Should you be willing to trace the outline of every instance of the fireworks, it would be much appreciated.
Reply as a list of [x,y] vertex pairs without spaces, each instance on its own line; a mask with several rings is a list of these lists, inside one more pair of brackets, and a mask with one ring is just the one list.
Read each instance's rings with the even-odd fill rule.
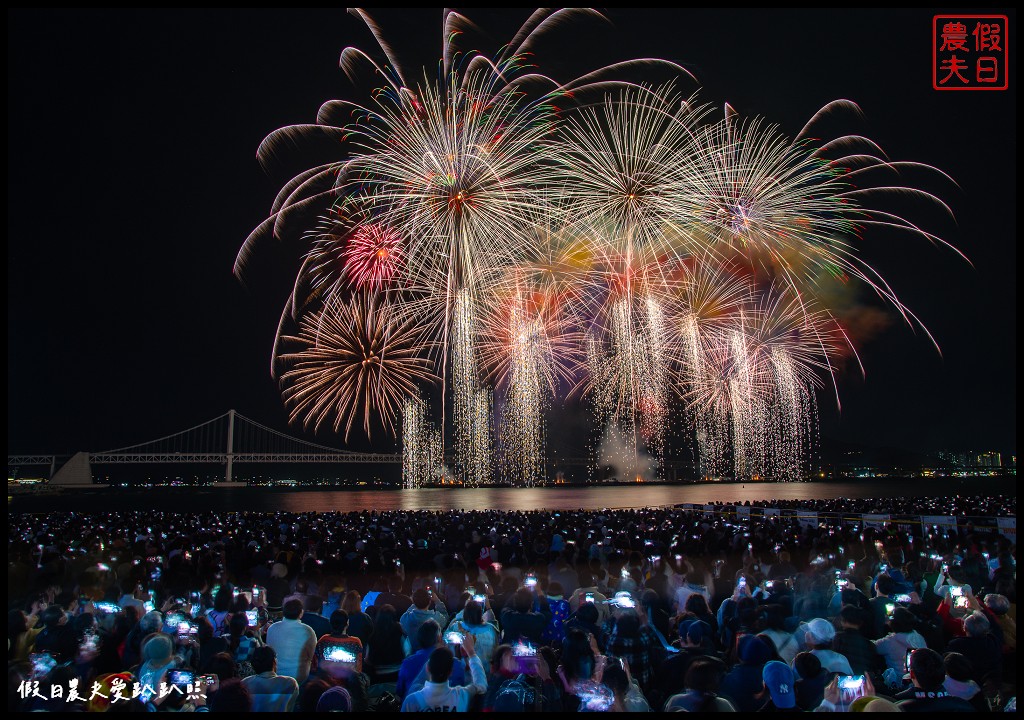
[[424,401],[419,397],[405,399],[402,416],[402,450],[403,488],[416,488],[436,481],[444,474],[443,463],[443,452],[440,432],[429,422]]
[[[545,478],[546,413],[556,402],[583,399],[594,409],[598,460],[646,478],[679,442],[695,446],[700,475],[794,479],[805,476],[816,433],[818,390],[836,384],[836,372],[855,351],[828,300],[836,287],[855,282],[871,289],[909,322],[919,324],[886,281],[857,253],[860,235],[881,225],[944,244],[939,238],[893,212],[868,205],[873,196],[911,194],[949,208],[928,192],[876,182],[905,167],[932,168],[887,160],[877,146],[859,135],[811,142],[809,133],[822,117],[856,106],[841,100],[824,107],[793,139],[762,119],[743,120],[730,108],[716,121],[709,106],[679,92],[676,84],[650,85],[615,80],[620,74],[656,66],[682,71],[671,62],[646,59],[614,64],[561,84],[527,63],[538,38],[572,18],[601,17],[591,9],[537,10],[507,46],[493,56],[459,52],[455,42],[475,27],[459,14],[447,10],[438,74],[406,72],[374,19],[357,9],[388,61],[382,65],[355,47],[342,52],[342,67],[354,80],[368,67],[380,86],[366,103],[332,100],[321,108],[315,125],[283,127],[260,145],[261,161],[313,134],[343,141],[344,155],[295,176],[279,193],[269,218],[246,239],[235,267],[240,274],[261,238],[302,236],[310,244],[279,325],[274,354],[292,419],[315,429],[328,421],[347,438],[357,415],[367,434],[375,417],[392,435],[401,412],[404,482],[412,488],[446,477],[473,486],[499,478],[520,486]],[[441,381],[440,421],[436,428],[427,420],[429,402],[421,393],[435,378]],[[454,472],[444,470],[450,411]]]
[[398,321],[389,307],[364,296],[355,296],[349,303],[329,305],[322,311],[311,315],[301,323],[298,336],[285,338],[286,342],[298,343],[300,350],[282,355],[282,360],[289,368],[281,377],[285,404],[291,407],[290,421],[302,420],[304,426],[318,431],[323,422],[331,419],[335,433],[344,425],[345,439],[349,435],[353,422],[362,410],[364,431],[370,435],[372,419],[379,419],[390,432],[394,433],[394,419],[403,406],[405,398],[417,396],[419,384],[434,381],[428,360],[423,357],[424,345],[418,330],[412,323]]

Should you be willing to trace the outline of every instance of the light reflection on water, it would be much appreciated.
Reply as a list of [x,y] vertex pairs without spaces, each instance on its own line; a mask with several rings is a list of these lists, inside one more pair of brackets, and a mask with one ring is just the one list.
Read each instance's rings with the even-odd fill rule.
[[879,498],[899,496],[986,495],[1002,494],[1016,496],[1014,479],[971,478],[967,479],[931,478],[927,479],[869,479],[854,481],[806,483],[725,483],[690,485],[653,485],[523,488],[436,488],[401,491],[397,490],[297,491],[253,489],[159,489],[140,491],[67,492],[57,496],[16,496],[9,505],[9,510],[30,512],[126,510],[156,509],[181,512],[200,510],[226,510],[313,512],[319,511],[491,509],[514,510],[624,508],[721,501],[727,503],[750,501],[855,498]]

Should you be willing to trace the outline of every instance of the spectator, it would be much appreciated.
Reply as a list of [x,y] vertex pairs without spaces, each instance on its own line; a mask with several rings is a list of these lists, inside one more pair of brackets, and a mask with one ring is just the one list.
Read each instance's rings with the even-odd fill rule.
[[231,587],[225,584],[219,588],[214,598],[214,606],[206,615],[212,626],[214,636],[218,637],[228,633],[228,625],[231,613],[231,606],[233,599],[233,591]]
[[395,608],[390,605],[384,605],[376,609],[376,617],[374,621],[374,631],[370,640],[364,660],[370,663],[375,682],[383,682],[389,679],[396,679],[401,665],[405,657],[403,645],[404,635],[398,620]]
[[252,656],[252,664],[256,674],[242,680],[242,684],[251,695],[253,712],[292,712],[299,693],[298,683],[294,677],[278,675],[277,653],[271,644],[256,649]]
[[73,660],[77,653],[77,649],[73,629],[68,623],[68,617],[63,607],[57,604],[49,604],[40,614],[39,618],[42,628],[35,636],[31,652],[40,653],[48,653],[60,663]]
[[[343,610],[336,610],[330,618],[331,632],[323,636],[318,640],[314,654],[316,666],[332,677],[343,677],[350,672],[363,673],[363,646],[359,639],[348,634],[349,615]],[[331,660],[326,656],[325,651],[332,647],[340,647],[350,653],[354,659],[351,663]]]
[[21,610],[17,609],[9,611],[9,621],[8,638],[9,642],[8,657],[9,661],[27,662],[30,648],[34,647],[36,637],[41,632],[41,628],[36,628],[39,613],[41,609],[41,603],[37,602],[33,604],[32,612],[28,614]]
[[876,649],[882,657],[886,666],[901,676],[905,673],[905,658],[908,650],[926,647],[925,639],[915,629],[916,620],[912,612],[902,607],[897,607],[894,611],[892,620],[888,621],[889,633],[885,637],[875,641]]
[[835,628],[829,621],[821,618],[815,618],[805,625],[805,644],[819,660],[823,668],[828,671],[848,675],[854,674],[847,658],[831,649],[831,643],[835,636]]
[[236,678],[220,682],[217,690],[210,695],[207,706],[210,712],[249,713],[253,711],[253,699],[248,689],[242,681]]
[[474,641],[477,654],[486,667],[490,666],[499,637],[497,629],[491,624],[484,622],[482,609],[479,603],[470,600],[462,612],[462,620],[453,622],[449,629],[474,635]]
[[779,661],[770,661],[763,666],[762,673],[763,686],[769,697],[768,701],[759,708],[758,712],[789,711],[798,711],[796,699],[795,681],[795,675],[792,669],[784,663]]
[[665,653],[654,631],[647,622],[646,615],[638,608],[621,610],[615,620],[614,627],[609,636],[606,651],[608,655],[626,661],[632,678],[640,685],[641,689],[646,690],[653,680],[655,668]]
[[[396,691],[398,698],[403,701],[407,695],[418,690],[426,680],[426,675],[423,671],[434,649],[445,647],[440,626],[432,619],[428,619],[419,626],[418,631],[417,643],[421,648],[403,661],[399,670]],[[456,663],[453,670],[449,670],[449,675],[454,684],[461,684],[464,680],[464,674],[461,663]]]
[[718,696],[718,690],[725,672],[725,665],[716,658],[700,658],[693,662],[687,672],[685,682],[686,692],[670,697],[665,706],[665,711],[712,712],[736,712],[735,707],[726,699]]
[[413,593],[412,604],[402,616],[400,622],[405,635],[410,639],[411,649],[414,653],[424,648],[418,644],[418,627],[428,620],[433,620],[439,627],[444,628],[448,623],[448,614],[443,603],[433,597],[431,592],[424,588],[420,588]]
[[571,628],[575,628],[581,630],[586,634],[595,638],[598,646],[602,650],[606,645],[604,633],[599,624],[600,615],[595,603],[587,602],[581,605],[566,625],[566,633]]
[[378,608],[384,605],[391,605],[400,618],[413,605],[413,601],[411,597],[401,593],[401,580],[392,577],[384,579],[382,584],[384,589],[374,598],[373,606]]
[[601,681],[607,658],[599,653],[595,638],[578,628],[572,627],[567,630],[563,646],[561,662],[556,671],[562,684],[564,704],[565,710],[576,711],[581,702],[580,695]]
[[661,663],[655,674],[655,688],[651,693],[652,701],[659,705],[667,698],[683,691],[686,674],[690,666],[696,659],[704,657],[717,657],[711,647],[711,627],[703,621],[690,619],[679,624],[680,645],[679,652],[671,654]]
[[[194,623],[197,627],[196,640],[198,644],[198,658],[197,665],[200,671],[205,671],[209,662],[215,654],[228,651],[230,643],[223,637],[215,637],[212,624],[208,618],[204,617],[195,618]],[[241,617],[245,617],[244,612]],[[230,631],[230,622],[228,633]]]
[[145,641],[142,647],[142,653],[143,661],[135,674],[141,686],[158,690],[166,672],[180,664],[180,659],[174,655],[174,647],[172,639],[167,635],[160,633],[156,633],[149,636]]
[[353,712],[353,701],[349,692],[344,687],[334,687],[329,689],[320,696],[316,706],[316,712]]
[[762,639],[769,641],[776,656],[782,661],[791,665],[799,649],[799,645],[792,633],[785,630],[785,614],[782,605],[770,604],[761,607],[761,629],[759,635]]
[[348,633],[354,637],[359,638],[364,648],[368,647],[369,641],[373,634],[373,620],[361,608],[361,597],[358,591],[352,590],[346,593],[341,609],[348,614]]
[[810,652],[801,652],[796,655],[793,662],[793,667],[795,679],[797,705],[801,710],[810,711],[818,707],[824,699],[824,690],[833,676],[833,674],[823,668],[818,657]]
[[286,564],[279,562],[275,562],[271,568],[270,577],[266,582],[266,602],[268,608],[275,611],[283,607],[284,601],[290,590],[289,582],[287,581],[288,569]]
[[854,675],[863,675],[871,673],[881,672],[884,661],[879,655],[875,645],[863,635],[861,629],[865,620],[865,613],[858,608],[853,606],[844,606],[840,611],[838,620],[841,628],[836,634],[832,641],[832,648],[847,659]]
[[250,629],[247,615],[244,613],[233,615],[229,623],[229,632],[226,638],[229,652],[234,660],[239,666],[240,677],[247,677],[255,673],[251,664],[251,657],[254,650],[263,644]]
[[765,664],[771,659],[772,652],[767,643],[757,636],[745,635],[739,639],[738,652],[739,662],[727,673],[722,681],[719,691],[722,697],[730,701],[738,712],[755,712],[765,703],[760,696],[764,683],[762,675]]
[[307,579],[303,577],[299,577],[295,582],[294,592],[284,598],[283,602],[287,602],[292,599],[297,599],[302,602],[305,613],[320,613],[324,603],[324,598],[318,595],[309,593],[309,583]]
[[275,650],[275,662],[282,675],[293,678],[300,684],[306,681],[310,671],[316,645],[316,636],[312,628],[302,623],[303,608],[301,601],[291,600],[284,605],[282,620],[271,625],[267,631],[267,644]]
[[533,592],[527,586],[519,589],[513,597],[512,607],[506,607],[501,613],[502,642],[512,644],[520,639],[524,639],[535,646],[541,645],[543,632],[550,622],[552,614],[546,598],[541,590],[536,590],[536,600]]
[[913,686],[896,696],[898,708],[904,712],[973,712],[974,708],[965,700],[950,695],[943,687],[946,677],[944,662],[942,656],[935,651],[928,648],[914,650],[911,659],[910,675]]
[[965,636],[952,639],[947,646],[949,651],[963,655],[968,661],[972,669],[972,679],[980,685],[984,685],[988,680],[998,684],[1001,680],[1001,669],[1002,654],[1000,645],[991,632],[988,618],[981,611],[975,611],[962,620]]
[[309,713],[316,712],[320,699],[324,694],[334,686],[327,679],[311,677],[301,688],[295,706],[295,713]]
[[[565,635],[565,629],[564,624],[568,619],[571,612],[569,602],[563,598],[563,585],[556,581],[549,582],[547,597],[549,607],[551,611],[551,618],[542,635],[543,643],[560,645]],[[483,654],[478,645],[478,651],[484,662],[488,662],[487,656]]]
[[972,679],[973,669],[969,660],[958,652],[947,652],[943,658],[946,678],[942,686],[950,695],[969,702],[977,712],[989,712],[990,708],[980,686]]
[[439,647],[432,650],[426,664],[428,679],[422,690],[412,693],[406,697],[402,705],[402,712],[431,711],[449,711],[465,712],[469,710],[470,700],[476,695],[486,692],[487,688],[485,672],[481,661],[474,651],[473,635],[466,636],[461,649],[468,659],[471,681],[469,687],[453,686],[449,681],[455,662],[452,652],[446,647]]
[[331,631],[331,625],[329,620],[321,614],[323,606],[323,599],[318,596],[308,595],[302,600],[304,609],[302,616],[302,623],[307,625],[313,629],[317,640]]
[[896,582],[888,573],[880,573],[874,583],[875,596],[868,601],[869,611],[869,621],[866,628],[867,637],[872,640],[880,639],[884,634],[889,615],[888,605],[896,605],[891,596],[897,591]]

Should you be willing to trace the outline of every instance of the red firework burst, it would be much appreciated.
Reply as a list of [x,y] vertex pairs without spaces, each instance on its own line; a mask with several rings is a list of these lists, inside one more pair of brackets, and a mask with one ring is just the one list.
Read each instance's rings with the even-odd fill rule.
[[398,233],[391,229],[376,223],[370,223],[359,226],[350,237],[343,253],[345,275],[351,284],[361,289],[372,291],[379,290],[388,285],[397,273],[401,258],[401,239]]

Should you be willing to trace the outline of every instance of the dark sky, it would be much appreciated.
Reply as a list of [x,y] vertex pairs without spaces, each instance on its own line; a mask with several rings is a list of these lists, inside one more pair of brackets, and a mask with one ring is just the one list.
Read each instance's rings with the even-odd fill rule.
[[[361,99],[336,64],[347,44],[373,50],[372,37],[358,20],[340,9],[308,11],[205,11],[12,10],[8,12],[8,387],[8,452],[68,452],[114,448],[159,437],[234,409],[281,430],[287,418],[267,367],[278,314],[296,270],[297,248],[269,249],[257,284],[243,288],[232,275],[233,258],[246,235],[266,216],[278,187],[304,166],[300,160],[265,174],[254,158],[259,141],[278,126],[314,121],[318,106],[329,98]],[[860,249],[933,333],[943,352],[894,318],[859,343],[868,378],[845,372],[840,380],[841,415],[827,394],[821,396],[822,436],[829,440],[919,450],[950,448],[1015,452],[1016,433],[1016,114],[1015,13],[1010,15],[1010,90],[1003,92],[936,92],[931,88],[931,11],[768,11],[614,10],[614,29],[589,23],[563,27],[540,61],[612,57],[659,56],[684,64],[702,81],[701,98],[771,119],[792,135],[827,101],[847,97],[862,106],[865,119],[848,118],[836,129],[868,135],[893,158],[934,164],[950,174],[961,187],[923,180],[954,208],[956,224],[930,208],[909,204],[906,213],[960,248],[974,265],[911,235],[868,234]],[[379,18],[409,66],[435,62],[441,43],[441,10],[380,13]],[[500,43],[509,39],[528,12],[469,10],[465,13]]]

